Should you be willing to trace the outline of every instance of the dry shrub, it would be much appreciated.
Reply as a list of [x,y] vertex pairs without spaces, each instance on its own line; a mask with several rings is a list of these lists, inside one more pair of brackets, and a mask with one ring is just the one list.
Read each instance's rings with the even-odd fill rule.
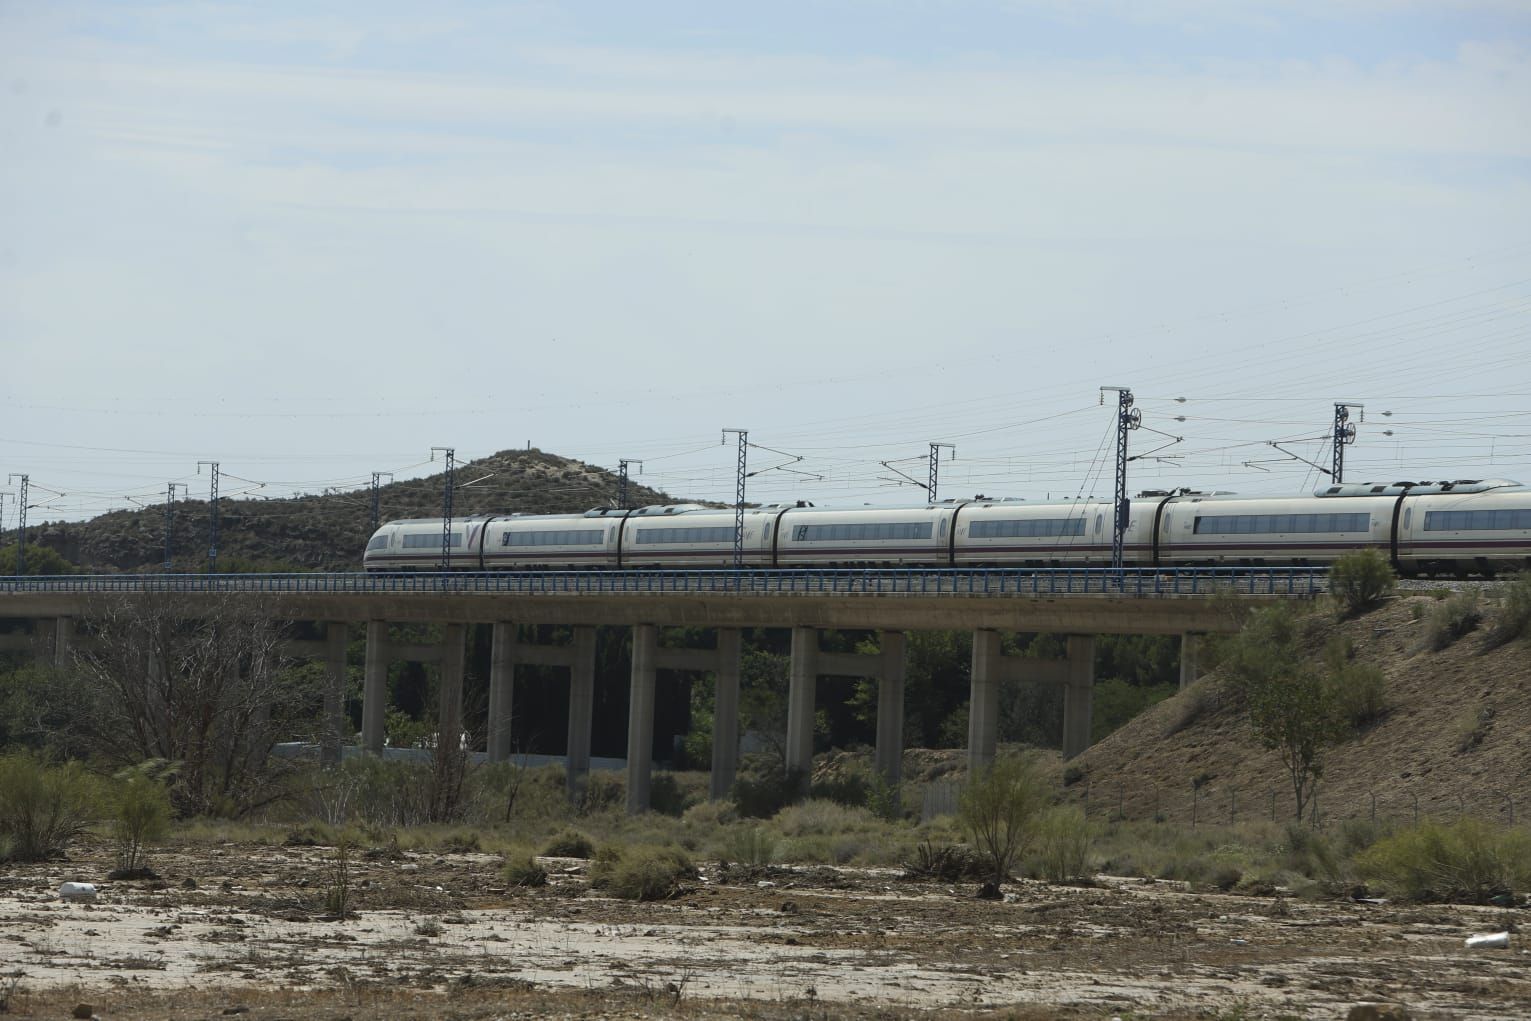
[[1050,882],[1058,883],[1085,877],[1093,839],[1092,829],[1081,809],[1076,806],[1057,806],[1044,813],[1038,821],[1036,837],[1036,864],[1043,878]]
[[763,826],[735,825],[726,830],[718,848],[718,857],[724,861],[756,866],[768,865],[775,859],[777,844],[775,837]]
[[1437,652],[1442,651],[1478,627],[1482,619],[1478,594],[1475,590],[1457,593],[1431,607],[1425,619],[1420,644],[1422,648]]
[[640,846],[625,848],[607,844],[599,850],[589,869],[591,887],[619,898],[642,901],[652,901],[668,899],[677,893],[682,880],[698,878],[698,872],[686,852],[678,846]]
[[982,874],[985,867],[981,859],[969,848],[959,844],[935,843],[928,839],[916,846],[913,857],[903,863],[905,878],[936,880],[947,882],[955,882],[969,878],[975,878]]
[[508,885],[512,887],[527,888],[546,886],[548,880],[548,872],[536,860],[528,848],[514,848],[507,852],[503,875]]
[[1217,696],[1217,689],[1211,681],[1203,680],[1167,699],[1170,708],[1163,735],[1167,737],[1185,730],[1215,708]]
[[1484,643],[1485,651],[1501,646],[1517,639],[1531,635],[1531,571],[1517,576],[1504,587],[1498,616],[1494,626],[1489,632]]
[[594,854],[594,843],[587,835],[571,828],[566,828],[553,836],[542,850],[543,856],[588,859]]

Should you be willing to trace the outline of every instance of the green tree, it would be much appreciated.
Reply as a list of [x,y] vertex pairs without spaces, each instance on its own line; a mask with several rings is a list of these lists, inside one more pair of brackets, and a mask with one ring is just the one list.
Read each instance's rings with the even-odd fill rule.
[[1224,645],[1222,668],[1226,683],[1244,709],[1249,727],[1264,747],[1276,751],[1291,781],[1296,805],[1296,817],[1300,820],[1323,773],[1325,749],[1345,734],[1343,708],[1336,694],[1336,686],[1326,673],[1305,660],[1299,642],[1299,619],[1287,603],[1256,611],[1239,634]]
[[120,871],[127,874],[137,873],[145,867],[147,845],[164,838],[169,830],[172,809],[168,791],[152,774],[154,763],[119,773],[113,794],[116,802],[111,809],[112,833],[117,846]]
[[1044,784],[1033,756],[1003,756],[970,778],[959,800],[958,821],[987,868],[993,892],[1007,879],[1016,862],[1034,839],[1037,820],[1047,803]]
[[[47,547],[28,542],[26,546],[25,567],[25,574],[29,576],[71,574],[76,572],[76,567],[57,552]],[[17,546],[14,541],[0,548],[0,575],[14,576],[16,574]]]

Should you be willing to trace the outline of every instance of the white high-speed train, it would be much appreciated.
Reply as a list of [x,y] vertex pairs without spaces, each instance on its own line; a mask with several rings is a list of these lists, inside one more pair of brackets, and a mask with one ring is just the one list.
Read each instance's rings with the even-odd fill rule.
[[[1461,480],[1453,482],[1333,485],[1305,498],[1274,498],[1188,491],[1142,493],[1127,502],[1123,560],[1130,566],[1235,566],[1320,565],[1356,548],[1378,547],[1403,574],[1491,574],[1531,567],[1531,488],[1506,480]],[[979,498],[900,508],[823,509],[802,502],[745,508],[742,562],[750,568],[817,566],[1110,566],[1112,540],[1111,501],[1036,502]],[[452,570],[723,568],[734,564],[735,511],[682,504],[625,510],[602,508],[580,514],[479,516],[454,520],[448,537]],[[441,569],[444,519],[390,521],[375,532],[364,552],[364,569],[375,572]]]

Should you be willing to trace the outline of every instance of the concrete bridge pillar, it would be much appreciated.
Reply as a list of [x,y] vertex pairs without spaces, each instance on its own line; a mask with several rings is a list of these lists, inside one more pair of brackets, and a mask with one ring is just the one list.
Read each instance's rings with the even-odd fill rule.
[[876,768],[890,785],[900,784],[903,747],[904,701],[906,670],[906,634],[900,631],[883,631],[880,636],[880,670],[877,709]]
[[438,748],[455,752],[461,748],[463,726],[462,707],[465,652],[465,627],[461,624],[447,624],[445,628],[443,655],[440,671],[438,714]]
[[508,622],[497,622],[492,625],[492,641],[489,685],[486,748],[488,762],[502,762],[509,760],[512,749],[513,691],[517,626]]
[[372,620],[367,622],[362,715],[362,747],[364,752],[381,756],[385,741],[385,723],[388,698],[387,693],[388,655],[387,647],[388,627],[386,621]]
[[736,779],[739,757],[739,703],[742,645],[742,632],[736,628],[720,628],[717,632],[717,666],[715,672],[715,693],[712,744],[712,759],[709,794],[712,801],[726,798]]
[[1094,637],[1087,635],[1070,635],[1067,639],[1067,678],[1065,686],[1062,756],[1066,760],[1084,752],[1091,744],[1094,652]]
[[596,647],[596,632],[594,626],[576,626],[573,630],[574,658],[570,675],[570,693],[568,727],[566,746],[566,790],[571,798],[577,797],[583,789],[590,767]]
[[344,695],[348,682],[346,657],[348,640],[348,625],[343,622],[328,622],[325,627],[324,651],[325,675],[322,728],[320,738],[320,765],[333,766],[340,764],[347,726]]
[[968,761],[970,774],[976,774],[993,762],[997,747],[998,699],[1001,668],[1001,640],[998,631],[984,629],[973,632],[972,651]]
[[1179,690],[1184,690],[1199,679],[1199,666],[1198,662],[1201,640],[1201,635],[1191,632],[1184,632],[1181,641]]
[[791,630],[791,663],[786,744],[786,768],[789,773],[801,772],[802,784],[806,790],[812,766],[818,647],[818,634],[815,628],[798,626]]
[[631,674],[626,758],[627,768],[626,811],[632,816],[649,810],[656,678],[657,627],[650,624],[637,624],[632,630]]

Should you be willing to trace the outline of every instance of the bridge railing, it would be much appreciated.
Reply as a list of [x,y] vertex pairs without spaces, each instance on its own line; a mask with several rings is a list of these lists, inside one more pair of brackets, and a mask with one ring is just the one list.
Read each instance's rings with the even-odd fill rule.
[[657,595],[678,593],[759,596],[785,595],[1022,597],[1110,595],[1144,598],[1211,595],[1312,597],[1326,590],[1328,569],[1315,567],[1199,568],[1065,568],[1043,569],[1004,568],[778,569],[734,571],[730,569],[599,571],[347,573],[88,575],[0,577],[0,595],[22,593],[209,592],[304,594],[471,593],[522,595]]

